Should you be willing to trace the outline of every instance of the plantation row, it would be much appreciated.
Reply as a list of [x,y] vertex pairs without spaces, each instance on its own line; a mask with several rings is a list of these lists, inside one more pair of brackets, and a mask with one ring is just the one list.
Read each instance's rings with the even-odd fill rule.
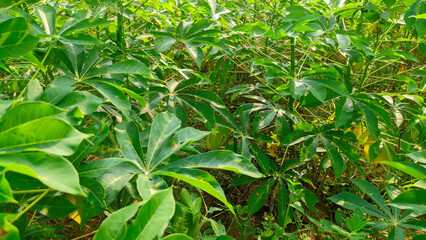
[[240,1],[226,0],[87,0],[81,1],[1,0],[0,9],[0,239],[89,239],[102,240],[201,239],[205,240],[250,239],[426,239],[426,198],[425,103],[426,77],[425,58],[426,0],[338,0],[289,0]]

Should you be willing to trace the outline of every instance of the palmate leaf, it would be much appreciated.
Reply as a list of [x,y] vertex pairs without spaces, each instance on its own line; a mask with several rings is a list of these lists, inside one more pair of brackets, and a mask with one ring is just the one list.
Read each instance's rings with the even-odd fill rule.
[[5,113],[0,119],[0,153],[5,152],[14,152],[29,149],[37,149],[58,155],[71,155],[75,150],[80,142],[85,138],[90,136],[79,132],[66,122],[60,119],[51,117],[65,111],[47,103],[37,102],[30,102],[19,105]]
[[80,186],[77,172],[71,163],[63,157],[51,155],[39,152],[29,152],[25,153],[12,153],[0,154],[0,166],[6,168],[6,171],[11,171],[23,174],[37,179],[47,186],[60,191],[72,194],[85,196],[85,195]]

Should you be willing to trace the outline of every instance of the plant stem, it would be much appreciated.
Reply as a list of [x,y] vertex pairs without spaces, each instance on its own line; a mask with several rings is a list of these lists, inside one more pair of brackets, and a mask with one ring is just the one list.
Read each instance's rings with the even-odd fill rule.
[[[38,202],[45,196],[47,195],[50,190],[51,190],[53,189],[49,188],[47,189],[36,199],[22,211],[16,216],[15,220],[19,219],[19,218],[29,210]],[[15,221],[13,220],[9,222],[13,223]]]
[[98,232],[100,230],[96,230],[94,231],[93,231],[89,233],[83,235],[72,239],[72,240],[76,240],[81,239],[94,234]]
[[45,192],[46,190],[50,190],[48,189],[38,189],[34,190],[25,190],[13,191],[12,194],[27,194],[36,193]]

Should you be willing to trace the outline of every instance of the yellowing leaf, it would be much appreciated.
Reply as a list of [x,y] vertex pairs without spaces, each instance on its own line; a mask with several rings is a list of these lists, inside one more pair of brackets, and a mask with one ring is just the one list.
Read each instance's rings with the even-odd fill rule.
[[382,161],[388,161],[390,160],[388,156],[387,155],[385,148],[383,148],[381,152],[376,158],[375,160],[374,158],[374,163],[376,166],[380,164],[381,164]]
[[82,209],[81,207],[84,202],[84,199],[81,197],[76,196],[72,195],[68,195],[66,198],[72,203],[76,206],[79,206],[79,208],[78,208],[74,211],[69,214],[69,217],[79,224],[81,224],[82,219],[81,218],[82,213]]

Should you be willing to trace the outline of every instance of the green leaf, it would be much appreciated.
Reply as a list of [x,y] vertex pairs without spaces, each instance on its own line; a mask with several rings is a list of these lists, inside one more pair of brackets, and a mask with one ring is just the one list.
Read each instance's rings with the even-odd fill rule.
[[406,173],[418,179],[422,179],[422,178],[426,177],[426,167],[416,163],[404,162],[397,162],[383,161],[380,163],[386,164],[397,169]]
[[82,141],[75,152],[70,159],[74,166],[78,166],[82,160],[98,146],[105,139],[108,134],[109,130],[109,126],[107,124],[103,123],[98,123],[100,124],[94,124],[88,127],[84,132],[87,134],[92,134],[93,136]]
[[162,148],[166,142],[170,137],[180,126],[181,122],[175,115],[168,113],[159,113],[155,118],[151,126],[150,135],[148,142],[148,148],[146,157],[147,167],[152,167],[156,162],[156,158],[160,153]]
[[184,41],[186,48],[200,70],[204,57],[204,53],[201,47],[201,45],[194,44],[186,41]]
[[70,201],[62,197],[56,196],[53,197],[47,196],[41,199],[32,209],[36,210],[42,214],[50,218],[61,218],[66,216],[75,210],[77,207],[73,205]]
[[292,97],[297,100],[299,98],[304,95],[306,90],[305,87],[305,86],[302,81],[299,81],[291,79],[289,84],[290,86],[290,92]]
[[388,236],[388,240],[401,240],[406,239],[406,230],[397,226],[395,226],[390,232]]
[[182,97],[184,96],[181,96],[177,97],[189,106],[198,114],[204,119],[207,121],[206,126],[209,129],[213,129],[215,126],[216,121],[214,113],[211,108],[210,108],[204,104],[196,101],[190,98]]
[[196,42],[203,43],[216,48],[223,51],[225,53],[229,55],[232,55],[232,51],[229,48],[223,41],[224,40],[214,37],[204,37],[200,38],[192,39],[191,41],[195,43]]
[[11,171],[23,174],[37,179],[47,186],[62,192],[78,195],[85,195],[80,186],[77,172],[70,162],[62,157],[39,152],[32,153],[14,153],[0,154],[0,166],[6,168],[6,171]]
[[130,114],[131,108],[130,102],[128,100],[125,94],[112,84],[106,82],[93,80],[89,80],[85,82],[93,87],[100,93],[109,100],[121,111],[124,116],[128,118]]
[[351,42],[349,37],[339,34],[336,34],[336,38],[338,43],[341,50],[341,51],[345,51],[348,47],[349,48]]
[[390,202],[390,205],[398,208],[405,209],[411,209],[415,211],[420,211],[418,212],[426,211],[426,201],[423,199],[426,199],[426,191],[425,189],[417,190],[419,189],[414,189],[402,193],[395,198],[395,199]]
[[184,234],[178,233],[173,233],[175,234],[171,234],[163,238],[160,239],[162,240],[192,240],[194,239]]
[[57,118],[50,117],[58,114],[64,111],[47,103],[37,102],[27,102],[19,105],[5,113],[0,119],[0,153],[5,152],[20,151],[28,149],[38,149],[50,153],[61,155],[71,155],[83,139],[90,136],[79,132],[70,125],[62,120]]
[[17,32],[24,31],[28,30],[28,24],[25,18],[19,17],[15,18],[12,18],[7,20],[0,23],[0,34],[3,34],[9,32]]
[[116,63],[112,65],[105,65],[98,69],[89,72],[89,73],[84,77],[89,78],[102,75],[111,74],[137,74],[146,75],[150,73],[149,69],[146,65],[139,61],[135,60],[128,60],[118,63]]
[[180,94],[188,95],[196,97],[208,102],[212,103],[218,106],[225,107],[225,103],[223,101],[215,92],[202,90],[187,90],[185,91],[179,91]]
[[255,178],[260,178],[263,176],[251,162],[242,156],[230,151],[212,151],[200,154],[189,157],[175,161],[171,163],[160,169],[162,171],[167,171],[177,167],[180,168],[206,168],[221,169],[231,171],[249,176]]
[[203,19],[194,23],[189,27],[185,33],[185,38],[187,39],[193,37],[191,36],[199,32],[203,32],[208,28],[211,26],[212,22],[211,20]]
[[251,146],[252,152],[257,162],[261,168],[262,172],[266,175],[269,175],[270,173],[271,168],[270,165],[271,160],[265,155],[261,149],[254,144],[251,144]]
[[17,57],[24,55],[29,52],[33,50],[39,40],[39,38],[33,36],[25,32],[10,32],[8,33],[0,34],[0,58]]
[[116,165],[112,168],[109,169],[102,174],[98,179],[104,188],[106,193],[105,200],[106,204],[110,203],[115,199],[117,195],[134,175],[141,172],[132,162],[126,161]]
[[354,108],[352,100],[348,98],[343,97],[338,100],[336,104],[335,119],[335,127],[338,128],[342,126],[353,117]]
[[350,210],[354,210],[358,208],[364,213],[367,214],[377,217],[381,219],[389,219],[389,218],[371,204],[359,197],[351,193],[343,192],[345,193],[340,193],[331,197],[327,198],[337,204],[345,208]]
[[9,184],[9,183],[5,177],[5,173],[6,172],[2,171],[0,173],[0,203],[10,202],[11,203],[17,203],[17,202],[13,197],[10,185]]
[[65,76],[58,77],[51,83],[47,86],[40,99],[45,102],[55,105],[57,104],[73,91],[74,87],[71,86],[74,84],[75,80],[70,77],[65,75]]
[[373,137],[377,135],[379,130],[378,127],[378,120],[376,115],[366,106],[362,103],[358,101],[354,100],[354,101],[361,110],[365,116],[366,122],[367,127]]
[[59,29],[58,35],[64,36],[68,34],[86,29],[110,24],[114,21],[112,21],[108,20],[99,18],[98,19],[94,19],[90,18],[82,19],[76,18],[77,13],[67,20],[67,21],[60,30]]
[[150,240],[154,239],[157,235],[162,235],[168,224],[168,223],[173,216],[175,211],[175,201],[174,201],[172,188],[171,188],[158,192],[151,197],[140,209],[136,218],[133,223],[129,227],[125,239],[129,239]]
[[37,79],[33,79],[35,80],[30,81],[27,86],[26,89],[24,96],[25,96],[26,101],[30,102],[39,100],[43,92],[43,88],[41,87],[40,83]]
[[139,207],[144,202],[140,202],[124,207],[113,213],[104,220],[99,228],[99,230],[96,234],[93,240],[115,240],[124,239],[127,229],[127,222],[134,216],[137,211]]
[[256,188],[257,189],[253,192],[248,201],[248,215],[251,215],[259,211],[264,204],[270,193],[274,184],[275,184],[275,179],[273,178],[269,178],[268,180],[264,182]]
[[421,151],[414,152],[407,154],[406,155],[415,161],[425,164],[426,164],[426,148],[425,150],[421,150]]
[[312,93],[314,97],[320,101],[320,102],[325,103],[325,101],[327,93],[326,89],[324,85],[318,82],[309,80],[301,80],[308,86],[308,90]]
[[168,36],[156,36],[154,42],[155,51],[158,53],[160,53],[166,51],[171,47],[172,47],[176,40],[175,38]]
[[125,162],[129,162],[130,161],[125,159],[119,158],[105,158],[99,160],[90,162],[82,165],[78,168],[78,170],[80,177],[95,178],[100,178],[104,173],[118,165]]
[[195,169],[181,168],[175,167],[170,169],[164,169],[166,170],[160,169],[152,174],[154,174],[163,176],[167,176],[182,180],[206,192],[220,201],[226,205],[230,210],[230,211],[234,213],[233,207],[226,199],[226,197],[222,189],[216,179],[212,176],[206,172],[201,170]]
[[[2,239],[9,240],[19,240],[21,239],[18,228],[9,221],[14,220],[14,215],[6,213],[0,213],[0,231]],[[1,13],[1,8],[0,11]]]
[[304,196],[303,198],[305,203],[309,209],[310,210],[315,213],[320,214],[316,208],[315,209],[315,204],[319,202],[319,201],[316,195],[311,191],[307,188],[304,188],[303,191]]
[[34,6],[34,11],[37,16],[40,20],[45,30],[46,34],[53,35],[55,34],[56,30],[56,10],[54,7],[48,6],[44,6],[40,7]]
[[391,8],[396,2],[396,0],[384,0],[382,1],[386,4],[387,8]]
[[121,148],[121,150],[123,157],[129,159],[134,160],[135,164],[139,166],[143,169],[146,169],[143,162],[144,158],[142,148],[140,142],[140,137],[139,130],[137,126],[134,122],[122,122],[115,127],[116,136]]
[[96,38],[88,34],[82,33],[78,33],[76,34],[70,35],[63,37],[59,37],[59,41],[66,45],[88,45],[86,46],[94,45],[98,45],[103,44],[103,42]]
[[371,183],[364,180],[354,179],[350,179],[362,192],[367,194],[390,218],[392,218],[392,214],[382,196],[376,187]]
[[66,96],[57,106],[63,108],[67,109],[71,109],[75,107],[78,107],[84,115],[88,115],[96,111],[96,110],[103,101],[102,99],[88,92],[84,91],[85,92],[79,91],[74,91]]
[[331,161],[331,164],[334,170],[335,176],[336,179],[340,177],[343,173],[345,170],[346,166],[346,162],[336,148],[325,138],[321,136],[321,139],[324,144],[324,146]]
[[322,84],[328,88],[343,96],[350,97],[350,95],[346,87],[343,83],[336,80],[330,79],[309,79],[309,80],[321,83]]
[[210,132],[206,131],[202,131],[195,129],[191,127],[187,127],[176,132],[175,136],[174,136],[166,143],[165,143],[160,152],[153,160],[151,166],[154,168],[159,164],[181,149],[183,147],[190,143],[201,139],[208,135]]
[[281,225],[281,226],[285,226],[289,223],[291,222],[293,216],[293,212],[292,208],[289,208],[290,200],[288,193],[283,181],[280,179],[279,185],[278,196],[278,214],[277,218]]

